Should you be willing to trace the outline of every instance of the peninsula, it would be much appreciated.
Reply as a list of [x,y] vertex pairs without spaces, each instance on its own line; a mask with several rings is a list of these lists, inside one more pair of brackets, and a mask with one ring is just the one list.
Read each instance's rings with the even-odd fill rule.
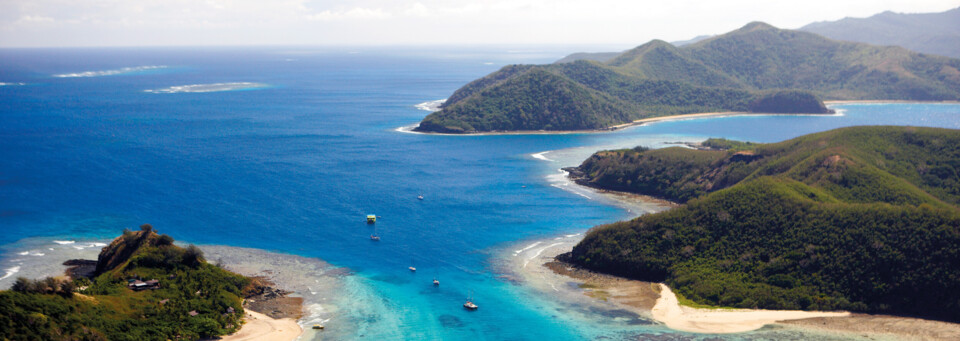
[[960,258],[960,185],[960,131],[950,129],[882,126],[842,128],[765,145],[716,139],[706,140],[700,150],[677,147],[652,150],[641,148],[597,152],[571,173],[578,183],[601,188],[645,194],[685,203],[676,209],[594,228],[570,251],[557,259],[599,272],[671,285],[679,297],[699,304],[743,308],[819,310],[843,310],[904,315],[955,322],[960,320],[960,276],[955,270]]
[[836,41],[807,32],[779,29],[764,23],[754,22],[732,32],[680,47],[656,40],[619,54],[608,61],[598,61],[588,55],[578,55],[550,65],[510,65],[464,86],[453,93],[438,111],[426,116],[414,130],[422,132],[456,133],[601,130],[651,117],[710,112],[797,113],[828,113],[821,100],[900,100],[937,101],[960,100],[960,59],[921,54],[898,47]]

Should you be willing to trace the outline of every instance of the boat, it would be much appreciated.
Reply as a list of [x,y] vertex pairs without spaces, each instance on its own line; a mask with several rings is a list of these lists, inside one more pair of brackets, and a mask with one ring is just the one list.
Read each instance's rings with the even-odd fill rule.
[[372,224],[376,222],[377,216],[373,214],[368,214],[366,217],[367,222],[368,224]]
[[468,300],[463,304],[464,308],[465,308],[469,310],[474,310],[478,309],[478,306],[471,301],[469,300]]
[[371,234],[370,239],[373,241],[380,241],[380,237],[377,233],[376,231],[376,227],[374,227],[374,232],[375,233]]
[[416,270],[416,268],[412,266],[408,267],[408,268],[411,272],[415,272]]
[[434,278],[433,281],[433,285],[435,286],[439,286],[440,283],[437,278]]
[[424,200],[424,196],[421,194],[422,195],[418,195],[417,198],[419,200]]
[[312,329],[316,329],[323,330],[325,327],[323,325],[319,324],[314,324],[312,327]]
[[463,307],[469,310],[474,310],[478,309],[478,306],[474,303],[472,301],[472,292],[468,297],[466,301],[463,305]]

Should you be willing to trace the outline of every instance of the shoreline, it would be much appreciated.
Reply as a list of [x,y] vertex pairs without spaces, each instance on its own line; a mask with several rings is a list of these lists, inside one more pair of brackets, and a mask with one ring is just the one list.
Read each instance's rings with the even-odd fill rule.
[[419,122],[413,124],[402,126],[392,130],[403,133],[428,135],[447,136],[488,136],[511,135],[557,135],[580,134],[598,134],[618,131],[632,127],[661,122],[693,119],[723,117],[748,116],[769,116],[773,115],[782,116],[838,116],[842,114],[838,113],[826,113],[822,114],[806,113],[761,113],[739,112],[709,112],[705,113],[697,113],[651,117],[635,120],[631,122],[615,125],[606,128],[575,130],[532,130],[510,131],[495,131],[471,133],[450,133],[426,132],[412,131],[419,126]]
[[[353,323],[346,317],[341,317],[337,315],[338,295],[345,286],[345,278],[352,274],[348,269],[333,266],[319,259],[279,253],[258,249],[218,245],[198,245],[210,264],[219,263],[228,270],[246,276],[266,280],[268,288],[263,294],[247,299],[244,305],[246,323],[236,333],[223,336],[222,340],[258,340],[285,341],[301,339],[310,341],[319,333],[335,338],[348,335]],[[48,277],[68,277],[74,272],[90,265],[76,260],[96,260],[102,247],[107,246],[111,240],[79,238],[66,238],[61,236],[26,238],[4,246],[4,251],[0,258],[0,290],[6,290],[16,277],[22,276],[33,279]],[[324,324],[328,330],[318,331],[308,328],[314,324]]]
[[226,335],[219,338],[219,340],[226,341],[251,341],[255,340],[284,341],[296,340],[303,334],[303,330],[295,319],[289,318],[275,319],[263,314],[249,309],[245,309],[244,323],[240,330],[233,334]]
[[679,305],[677,298],[665,284],[634,280],[596,272],[554,260],[557,254],[568,252],[584,235],[578,234],[558,238],[523,242],[533,243],[513,253],[511,271],[529,287],[560,300],[574,304],[584,304],[584,300],[607,309],[625,309],[641,317],[653,320],[673,330],[702,334],[720,334],[774,331],[778,330],[822,334],[826,336],[845,338],[860,338],[864,337],[903,340],[960,340],[960,324],[907,317],[844,312],[824,312],[751,309],[719,309],[697,308]]
[[[590,134],[612,132],[636,126],[660,122],[684,120],[689,119],[744,116],[768,116],[772,115],[795,116],[839,116],[843,113],[825,113],[821,114],[811,113],[762,113],[740,112],[707,112],[698,113],[650,117],[604,128],[577,130],[559,130],[555,131],[541,130],[507,131],[495,131],[459,134],[455,133],[421,132],[411,130],[419,126],[420,122],[395,128],[394,131],[413,134],[448,136],[486,136],[509,135],[554,135],[577,134]],[[960,104],[960,101],[926,101],[904,100],[833,100],[829,101],[823,101],[824,105],[886,104]]]
[[960,101],[926,101],[904,100],[831,100],[822,102],[826,105],[832,105],[855,104],[960,104]]

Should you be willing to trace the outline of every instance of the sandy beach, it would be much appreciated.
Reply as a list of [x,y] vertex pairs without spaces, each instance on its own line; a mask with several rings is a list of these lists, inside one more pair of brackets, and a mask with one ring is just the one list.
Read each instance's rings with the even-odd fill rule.
[[556,299],[565,300],[575,304],[584,304],[584,300],[593,301],[586,303],[610,309],[626,309],[640,316],[654,320],[671,329],[704,334],[739,333],[758,330],[767,326],[774,326],[781,330],[793,330],[818,333],[830,338],[855,338],[903,340],[960,340],[960,324],[904,317],[838,312],[785,311],[754,309],[709,309],[681,306],[672,291],[665,284],[639,281],[593,272],[555,261],[554,256],[568,251],[581,239],[583,235],[569,235],[552,239],[535,241],[513,252],[511,266],[517,280]]
[[513,131],[495,131],[472,133],[452,133],[420,132],[412,130],[419,126],[419,123],[400,127],[393,130],[398,132],[418,134],[454,136],[476,136],[499,135],[540,135],[589,134],[610,132],[624,129],[630,127],[659,122],[681,120],[719,117],[742,116],[762,116],[777,115],[796,116],[800,115],[804,116],[809,115],[836,115],[834,114],[792,114],[770,113],[732,112],[712,112],[708,113],[701,113],[674,115],[651,117],[637,120],[630,122],[599,129],[571,130],[535,130]]
[[[707,113],[698,113],[650,117],[600,129],[546,131],[548,130],[524,131],[496,131],[477,133],[465,133],[461,134],[426,132],[413,131],[420,123],[396,128],[395,131],[407,133],[437,135],[462,136],[507,135],[573,134],[601,133],[615,131],[635,126],[659,122],[681,120],[719,117],[785,115],[792,116],[823,115],[827,116],[836,114],[803,114],[763,113],[741,112],[709,112]],[[933,103],[952,104],[960,104],[960,101],[928,101],[888,100],[834,100],[822,102],[826,105],[861,104],[878,104],[911,103],[929,104]]]
[[302,333],[302,329],[293,318],[274,319],[260,313],[247,309],[244,319],[244,324],[239,332],[222,337],[219,340],[228,341],[251,341],[255,340],[272,341],[285,341],[296,340]]
[[743,309],[706,309],[681,306],[676,296],[669,287],[662,283],[658,283],[660,295],[651,311],[652,317],[673,329],[698,333],[736,333],[760,329],[766,325],[782,321],[821,317],[845,317],[851,314],[847,312],[819,312],[815,311]]

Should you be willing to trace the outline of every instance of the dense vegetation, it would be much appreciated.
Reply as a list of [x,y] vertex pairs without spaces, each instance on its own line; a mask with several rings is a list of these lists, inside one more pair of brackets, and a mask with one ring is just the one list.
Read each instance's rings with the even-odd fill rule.
[[769,92],[756,96],[749,105],[749,112],[768,113],[819,113],[828,112],[828,110],[820,100],[808,92],[792,90],[782,90]]
[[960,322],[960,219],[960,134],[957,130],[903,127],[854,127],[813,134],[774,144],[748,144],[722,140],[707,141],[711,147],[728,147],[732,150],[638,149],[598,152],[579,167],[581,182],[605,188],[627,190],[687,202],[677,209],[595,228],[563,259],[592,269],[645,280],[664,281],[695,302],[733,307],[830,310],[834,309],[905,314]]
[[883,47],[829,40],[811,33],[778,29],[763,23],[751,23],[738,30],[678,48],[666,42],[655,40],[611,58],[583,55],[587,60],[568,58],[552,65],[511,65],[466,85],[448,98],[441,110],[426,116],[416,130],[454,133],[492,131],[598,129],[647,117],[699,112],[724,111],[783,113],[827,113],[821,99],[960,100],[960,60],[914,53],[900,47]]
[[[11,290],[0,292],[0,340],[192,340],[229,334],[239,329],[243,312],[241,305],[242,290],[251,280],[205,262],[202,252],[194,246],[183,248],[173,245],[173,239],[166,235],[157,235],[149,225],[144,225],[141,231],[135,232],[127,230],[102,251],[98,265],[105,261],[116,266],[99,268],[102,272],[92,279],[80,278],[70,281],[49,278],[37,281],[19,278]],[[129,279],[159,280],[159,289],[135,291],[127,287]]]

